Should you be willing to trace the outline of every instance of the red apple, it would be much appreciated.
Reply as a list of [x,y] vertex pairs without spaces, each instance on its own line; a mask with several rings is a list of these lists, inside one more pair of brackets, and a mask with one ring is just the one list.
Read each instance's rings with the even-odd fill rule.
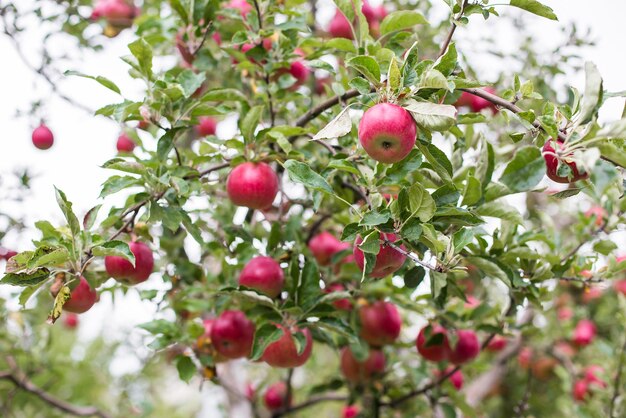
[[12,257],[18,254],[18,253],[12,250],[7,249],[3,247],[0,247],[0,259],[3,259],[7,261]]
[[78,325],[79,320],[77,314],[67,312],[69,313],[64,314],[64,320],[63,324],[68,328],[71,329],[75,329]]
[[[347,298],[344,298],[333,301],[332,303],[335,308],[346,311],[351,311],[353,307],[352,302]],[[325,293],[341,292],[346,290],[345,286],[339,283],[334,283],[329,285],[325,289]]]
[[326,266],[330,264],[333,255],[346,249],[350,248],[350,244],[342,242],[329,232],[325,231],[319,234],[318,234],[311,239],[308,244],[309,249],[320,266]]
[[488,351],[493,352],[497,352],[501,351],[506,347],[508,342],[506,338],[502,336],[498,335],[495,335],[488,344],[486,348]]
[[523,347],[520,351],[518,355],[518,362],[520,366],[524,369],[528,369],[530,367],[533,355],[533,350],[529,347]]
[[290,395],[288,399],[288,392],[287,387],[285,383],[281,381],[273,384],[269,386],[264,396],[264,402],[267,408],[271,411],[277,411],[286,408],[290,406],[292,400]]
[[117,141],[116,146],[118,152],[121,153],[131,153],[134,149],[136,145],[134,141],[127,135],[123,133],[118,137]]
[[565,321],[571,319],[573,315],[573,312],[571,308],[567,307],[563,307],[557,310],[557,318],[561,321]]
[[389,164],[396,163],[406,158],[415,145],[417,133],[417,127],[413,118],[407,110],[395,104],[387,103],[379,103],[368,109],[363,115],[359,124],[358,133],[360,143],[370,157],[379,162]]
[[63,306],[64,311],[75,313],[83,313],[89,310],[95,303],[97,299],[97,292],[91,288],[89,284],[85,278],[81,276],[78,285],[72,290],[70,298],[65,303]]
[[266,209],[271,206],[279,190],[279,181],[278,177],[274,171],[268,164],[261,162],[258,163],[248,162],[239,165],[232,170],[227,180],[227,192],[231,201],[236,205],[247,207],[253,209]]
[[46,150],[53,146],[54,139],[53,134],[49,128],[42,122],[32,133],[32,141],[36,148],[43,150]]
[[[268,345],[262,356],[262,360],[271,366],[275,367],[290,368],[298,367],[304,364],[311,357],[313,342],[310,330],[306,328],[301,330],[296,327],[289,329],[281,325],[276,324],[277,327],[282,329],[284,333],[280,339]],[[297,332],[301,332],[306,337],[306,344],[304,349],[300,355],[297,350],[293,335]]]
[[576,346],[582,347],[591,344],[594,339],[596,335],[597,330],[595,325],[592,321],[588,320],[580,320],[577,324],[574,330],[572,341]]
[[[311,71],[301,59],[297,59],[290,64],[289,73],[296,79],[296,83],[294,83],[293,87],[296,88],[304,84],[308,79],[311,73]],[[304,53],[301,49],[297,48],[294,51],[295,54],[303,58],[306,57]]]
[[552,357],[543,356],[535,360],[531,365],[531,369],[533,376],[539,380],[543,381],[547,380],[553,376],[553,371],[557,364],[557,360]]
[[369,380],[376,375],[381,375],[385,369],[385,357],[382,351],[378,350],[371,350],[367,359],[360,363],[354,356],[352,352],[348,347],[344,347],[341,352],[340,365],[341,371],[347,380],[355,383],[368,381]]
[[[416,347],[421,356],[430,361],[439,362],[447,359],[451,351],[447,335],[446,329],[440,325],[428,325],[421,329],[416,340]],[[437,338],[437,342],[432,340],[435,335],[443,335],[442,339],[438,341],[440,337]],[[429,344],[427,343],[433,341]]]
[[595,385],[601,388],[606,388],[608,383],[599,377],[598,376],[599,373],[601,375],[605,373],[605,371],[601,366],[595,365],[591,365],[586,367],[584,371],[584,379],[591,385]]
[[[562,155],[557,155],[553,146],[553,140],[548,140],[543,147],[543,156],[546,163],[546,174],[552,181],[565,184],[588,178],[589,174],[585,172],[580,173],[578,164],[574,161],[571,160],[573,156],[572,154]],[[567,164],[571,170],[571,178],[559,176],[557,173],[559,165],[559,161],[564,164]],[[563,148],[563,143],[560,139],[557,141],[559,149]]]
[[354,35],[350,23],[343,13],[338,9],[337,9],[334,16],[331,21],[329,27],[329,32],[333,37],[338,38],[342,38],[353,39]]
[[217,119],[210,117],[201,117],[197,126],[196,127],[196,131],[199,136],[203,137],[211,135],[215,135],[217,126]]
[[614,282],[614,289],[618,292],[626,296],[626,280],[618,280]]
[[326,92],[326,86],[331,86],[332,82],[332,78],[327,76],[325,77],[317,77],[315,81],[315,85],[314,90],[315,94],[320,95],[324,95]]
[[231,0],[226,6],[226,7],[239,10],[242,17],[243,18],[245,19],[248,14],[249,13],[253,10],[253,6],[245,0]]
[[480,353],[480,344],[474,331],[470,330],[459,330],[456,332],[457,338],[457,344],[450,350],[449,359],[452,363],[459,365],[467,362],[475,358]]
[[480,306],[481,302],[475,297],[471,295],[467,295],[469,296],[466,296],[467,302],[464,303],[464,307],[467,309],[473,309],[479,306]]
[[[370,274],[370,277],[377,278],[383,278],[395,272],[402,267],[406,259],[405,255],[390,246],[386,245],[382,241],[379,252],[376,256],[376,260],[374,268]],[[363,271],[365,264],[364,255],[362,251],[358,246],[363,240],[359,235],[355,242],[353,253],[357,266]],[[381,239],[385,239],[391,242],[397,241],[398,237],[394,234],[387,233],[389,234],[382,234]],[[401,249],[405,250],[404,245],[399,245]]]
[[140,14],[140,9],[134,6],[133,1],[121,0],[98,0],[92,12],[91,17],[92,20],[103,18],[112,26],[115,28],[126,28],[131,26],[133,19]]
[[359,414],[361,412],[360,408],[356,405],[347,405],[343,407],[342,412],[342,418],[356,418]]
[[573,396],[576,401],[580,402],[584,401],[588,394],[588,384],[584,379],[580,379],[575,382],[573,388]]
[[107,272],[112,278],[130,285],[138,284],[147,280],[153,271],[154,263],[153,253],[147,245],[141,242],[133,241],[129,243],[129,247],[135,258],[135,266],[132,265],[131,262],[122,257],[116,256],[109,256],[105,257],[105,267]]
[[249,382],[248,382],[245,387],[244,392],[245,395],[248,400],[253,401],[256,395],[256,390],[253,384]]
[[[453,386],[458,390],[462,389],[464,381],[463,375],[460,369],[457,370],[448,377],[448,379]],[[435,376],[438,380],[442,377],[447,375],[454,370],[455,366],[449,366],[442,372],[438,370],[435,372]]]
[[211,341],[217,352],[229,359],[234,359],[249,356],[252,348],[254,338],[255,328],[254,324],[250,321],[242,311],[228,310],[222,313],[213,323],[211,329]]
[[603,207],[599,206],[592,206],[591,208],[586,211],[584,215],[588,218],[595,218],[595,225],[599,227],[601,227],[604,223],[604,221],[608,215],[606,211]]
[[272,258],[264,256],[257,256],[248,262],[241,271],[239,278],[239,285],[245,286],[256,290],[273,298],[277,297],[283,289],[284,285],[284,274],[279,264]]
[[554,346],[554,352],[562,356],[566,357],[571,358],[576,354],[576,350],[569,342],[565,341],[558,341]]
[[591,287],[592,286],[589,286],[585,287],[581,296],[581,301],[586,304],[590,303],[594,300],[601,298],[603,294],[603,290],[600,288],[595,286]]
[[391,303],[383,301],[377,301],[372,304],[364,306],[359,309],[359,315],[361,326],[360,336],[371,346],[377,347],[389,344],[393,344],[400,334],[402,323],[401,317],[395,305]]

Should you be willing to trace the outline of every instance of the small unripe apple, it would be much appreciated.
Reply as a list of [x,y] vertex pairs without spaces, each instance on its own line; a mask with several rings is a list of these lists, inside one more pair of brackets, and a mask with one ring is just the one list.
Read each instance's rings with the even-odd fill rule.
[[355,418],[360,414],[361,410],[358,405],[347,405],[343,407],[342,412],[342,418]]
[[580,320],[577,324],[574,330],[572,341],[576,345],[580,347],[585,346],[591,344],[594,339],[596,335],[597,330],[595,325],[592,321],[588,320]]
[[217,126],[217,119],[210,117],[201,117],[197,126],[196,127],[196,131],[199,136],[203,137],[211,135],[215,135]]
[[118,152],[121,153],[131,153],[134,149],[136,145],[134,141],[127,135],[123,133],[118,137],[117,141],[116,146]]
[[351,351],[348,347],[344,347],[341,352],[340,363],[341,370],[346,379],[355,383],[368,381],[369,380],[376,375],[380,375],[384,372],[386,363],[384,353],[379,350],[371,350],[368,357],[365,361],[361,362],[356,359]]
[[480,344],[475,332],[471,330],[459,330],[456,332],[457,336],[457,342],[455,346],[450,349],[449,360],[453,363],[459,365],[467,362],[475,358],[480,353]]
[[69,313],[67,313],[63,315],[64,319],[63,323],[65,327],[71,329],[75,329],[78,325],[79,320],[77,314],[67,312]]
[[[351,311],[353,307],[352,302],[347,298],[344,298],[333,301],[332,303],[335,308],[346,311]],[[327,286],[324,293],[341,292],[346,290],[345,286],[340,283],[334,283]]]
[[213,322],[211,330],[211,340],[217,352],[229,359],[234,359],[249,356],[252,348],[254,338],[255,328],[254,324],[250,321],[242,311],[230,310],[225,311]]
[[[395,272],[403,266],[406,256],[392,247],[382,242],[380,246],[379,252],[376,256],[375,266],[369,276],[375,278],[383,278]],[[359,269],[363,270],[365,266],[365,258],[363,252],[358,246],[363,240],[359,235],[355,242],[353,253],[356,263]],[[381,240],[387,240],[390,242],[394,242],[398,240],[398,237],[394,234],[381,234]],[[404,245],[399,245],[401,249],[405,250]]]
[[147,244],[141,242],[133,241],[128,245],[135,258],[135,266],[133,267],[132,263],[123,257],[115,256],[109,256],[105,257],[105,267],[107,272],[112,278],[130,285],[141,283],[148,279],[152,272],[154,267],[154,261],[153,254]]
[[351,247],[350,244],[339,240],[332,234],[326,231],[316,235],[309,241],[308,245],[309,249],[320,266],[326,266],[330,264],[333,255]]
[[258,163],[248,162],[239,165],[232,170],[228,177],[227,184],[227,192],[231,201],[238,206],[242,206],[254,209],[266,209],[271,206],[279,190],[279,182],[278,177],[274,171],[268,164],[261,162]]
[[[275,325],[283,330],[283,334],[280,339],[268,345],[262,356],[262,360],[271,366],[275,367],[290,368],[298,367],[304,364],[311,357],[313,342],[310,330],[308,328],[300,329],[296,327],[289,329],[281,325]],[[293,336],[297,332],[302,333],[305,337],[306,342],[303,351],[299,355]]]
[[63,306],[64,311],[75,313],[83,313],[89,310],[95,303],[97,299],[97,292],[93,289],[91,287],[85,278],[81,276],[78,284],[71,292],[71,296],[65,303]]
[[[440,325],[428,325],[421,329],[416,340],[416,346],[419,354],[427,360],[435,362],[439,362],[447,359],[451,351],[448,339],[446,329]],[[444,337],[435,337],[438,335],[442,335]],[[432,343],[428,344],[429,340]]]
[[368,109],[363,115],[359,124],[358,133],[360,143],[370,157],[379,162],[387,164],[397,163],[407,157],[415,145],[417,133],[417,126],[411,114],[405,109],[395,104],[387,103],[379,103]]
[[284,274],[282,269],[278,263],[272,258],[264,256],[257,256],[248,262],[241,271],[239,278],[239,285],[245,286],[265,294],[273,298],[277,297],[283,289],[284,285]]
[[288,399],[288,392],[287,387],[285,383],[281,381],[273,384],[269,386],[264,396],[264,402],[269,411],[277,411],[289,407],[291,404],[291,395]]
[[552,377],[554,369],[558,363],[557,360],[552,357],[542,356],[535,360],[531,365],[531,370],[534,377],[539,380],[545,381]]
[[361,326],[360,336],[371,346],[378,347],[389,344],[393,344],[400,334],[402,324],[402,320],[399,312],[394,304],[383,301],[377,301],[372,304],[362,306],[359,310],[359,315]]
[[[566,184],[575,182],[589,177],[589,174],[585,172],[581,173],[579,170],[578,164],[574,161],[570,161],[572,155],[557,156],[553,144],[554,140],[548,140],[543,147],[543,156],[546,163],[546,175],[553,181]],[[557,173],[559,165],[559,160],[570,167],[571,171],[571,179],[566,176],[559,176]],[[559,148],[563,149],[563,142],[559,139],[557,142]]]
[[41,123],[32,133],[32,141],[36,148],[43,150],[46,150],[53,146],[54,138],[53,133],[45,124]]
[[[458,390],[462,389],[464,381],[463,375],[460,369],[450,375],[447,380]],[[455,366],[449,366],[442,372],[438,370],[435,372],[435,376],[438,380],[443,376],[447,375],[454,370]]]
[[491,352],[498,352],[503,350],[507,345],[508,341],[505,337],[499,335],[495,335],[487,345],[486,349]]

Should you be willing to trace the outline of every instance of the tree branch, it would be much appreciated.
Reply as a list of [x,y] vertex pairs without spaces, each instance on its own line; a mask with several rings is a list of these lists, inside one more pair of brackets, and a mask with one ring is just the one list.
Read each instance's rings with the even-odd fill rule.
[[112,418],[111,416],[95,407],[89,406],[77,406],[57,398],[49,393],[40,388],[30,381],[26,375],[19,369],[15,360],[13,357],[7,357],[7,362],[11,370],[9,371],[0,372],[0,379],[11,381],[16,387],[32,394],[53,407],[68,414],[75,416],[84,417],[96,416],[102,418]]
[[277,418],[288,415],[301,410],[322,402],[343,402],[348,400],[348,397],[343,395],[334,395],[330,395],[322,396],[312,398],[300,404],[296,405],[284,410],[275,412],[272,416],[272,418]]
[[438,58],[444,55],[452,39],[457,27],[457,21],[462,18],[466,7],[468,3],[468,0],[464,0],[461,7],[459,14],[456,18],[453,18],[453,23],[439,52],[437,58]]

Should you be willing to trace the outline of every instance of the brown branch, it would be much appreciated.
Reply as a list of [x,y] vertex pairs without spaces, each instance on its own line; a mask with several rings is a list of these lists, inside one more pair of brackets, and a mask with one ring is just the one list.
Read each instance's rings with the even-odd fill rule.
[[299,127],[303,127],[309,122],[314,119],[326,110],[338,104],[343,101],[359,96],[360,94],[356,89],[352,89],[340,96],[336,96],[325,101],[316,106],[308,111],[296,120],[295,125]]
[[89,406],[77,406],[60,399],[45,391],[34,384],[18,367],[15,359],[11,357],[7,357],[7,362],[10,368],[9,371],[0,372],[0,379],[11,381],[16,387],[32,394],[53,407],[68,414],[75,416],[84,417],[96,416],[102,418],[112,418],[111,416],[95,407]]
[[433,266],[420,260],[418,257],[402,248],[389,240],[385,239],[383,244],[392,248],[410,259],[417,264],[429,270],[437,272],[443,272],[444,268],[441,266]]
[[603,283],[605,282],[605,280],[600,278],[592,278],[586,279],[588,278],[567,277],[561,277],[557,279],[560,280],[568,282],[579,282],[584,284]]
[[616,418],[615,411],[615,407],[620,391],[621,381],[624,365],[626,349],[626,338],[624,342],[621,349],[620,355],[617,372],[614,382],[614,386],[613,393],[610,404],[609,409],[609,418]]
[[231,164],[228,162],[224,162],[226,163],[221,163],[214,166],[208,168],[195,174],[190,175],[183,177],[186,180],[205,176],[206,175],[211,173],[211,172],[220,170],[229,166]]
[[284,410],[275,412],[272,416],[272,418],[277,418],[288,415],[301,410],[322,402],[343,402],[348,400],[348,397],[343,395],[334,395],[330,395],[322,396],[312,398],[300,404],[296,405]]
[[438,58],[444,55],[452,39],[457,27],[457,21],[462,18],[466,7],[468,3],[468,0],[464,0],[461,7],[459,14],[455,19],[453,16],[453,21],[452,25],[440,50],[437,57]]

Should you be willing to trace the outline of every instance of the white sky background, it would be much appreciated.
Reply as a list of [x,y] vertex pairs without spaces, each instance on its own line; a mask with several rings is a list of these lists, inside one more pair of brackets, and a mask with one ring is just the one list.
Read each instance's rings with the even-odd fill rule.
[[[17,169],[28,167],[35,176],[31,195],[18,208],[0,201],[2,211],[25,215],[29,229],[19,236],[9,235],[3,244],[21,250],[30,249],[30,240],[38,236],[33,223],[42,218],[60,225],[62,217],[54,198],[53,184],[65,191],[79,217],[97,203],[101,184],[111,173],[98,167],[116,154],[115,143],[120,129],[113,121],[100,117],[93,117],[50,94],[49,86],[25,67],[6,37],[0,36],[1,63],[0,68],[0,128],[0,176]],[[604,79],[606,89],[610,91],[626,90],[624,42],[626,38],[626,28],[622,20],[626,13],[626,2],[611,0],[543,0],[559,15],[560,23],[537,17],[528,19],[532,31],[541,35],[537,50],[550,50],[559,34],[559,26],[573,21],[579,24],[580,34],[590,27],[597,46],[583,51],[583,59],[596,62]],[[127,66],[117,57],[128,54],[126,46],[132,39],[130,32],[126,31],[116,38],[106,41],[106,48],[103,52],[87,54],[83,59],[72,62],[62,69],[77,70],[87,74],[104,76],[114,81],[130,99],[141,99],[141,85],[127,75]],[[129,292],[127,299],[113,310],[110,301],[105,299],[81,318],[89,327],[81,327],[80,333],[88,338],[104,332],[112,336],[131,329],[134,324],[150,320],[154,311],[150,304],[142,303],[135,292]],[[510,25],[495,18],[484,21],[480,16],[474,15],[468,28],[459,28],[455,36],[460,49],[474,45],[474,41],[486,34],[495,35],[508,48],[515,48],[517,37]],[[104,105],[121,101],[120,97],[90,80],[71,77],[60,82],[61,90],[76,100],[96,109]],[[27,117],[15,117],[16,109],[27,111],[32,100],[45,100],[45,117],[55,136],[54,146],[48,151],[37,150],[32,144],[30,136],[36,121]],[[32,28],[22,36],[21,49],[34,65],[39,63],[40,34]],[[485,54],[480,63],[472,58],[473,66],[485,69],[483,80],[491,81],[504,65]],[[604,120],[619,119],[624,101],[613,99],[601,115]],[[584,85],[584,74],[572,74],[567,80],[582,91]],[[69,45],[59,42],[53,45],[55,52],[72,49]],[[333,13],[332,8],[321,12],[320,17],[327,21]],[[121,203],[121,198],[107,197],[107,203]],[[118,371],[127,370],[132,365],[125,360]],[[18,4],[23,8],[34,0],[19,0]],[[502,14],[514,12],[513,8],[501,7]],[[446,10],[443,6],[437,18],[446,18]],[[156,141],[145,141],[154,149]],[[151,287],[156,281],[154,277],[146,286]]]

